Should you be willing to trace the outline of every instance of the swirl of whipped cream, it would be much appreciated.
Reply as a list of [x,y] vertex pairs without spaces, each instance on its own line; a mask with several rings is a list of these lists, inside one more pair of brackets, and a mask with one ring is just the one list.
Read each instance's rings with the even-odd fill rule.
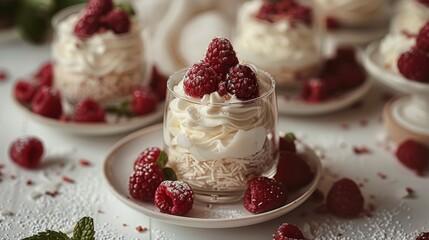
[[399,2],[395,9],[394,16],[391,23],[391,31],[397,33],[405,31],[411,34],[417,34],[422,26],[429,20],[429,6],[422,4],[415,0],[407,0]]
[[398,73],[399,71],[397,66],[397,62],[401,54],[402,54],[410,50],[415,43],[415,37],[410,37],[400,33],[396,34],[395,33],[391,33],[382,40],[380,44],[379,52],[382,58],[382,60],[385,66],[393,71]]
[[371,22],[376,18],[378,18],[386,5],[386,0],[316,0],[318,5],[325,11],[328,16],[334,17],[344,24],[362,24],[366,23]]
[[263,65],[262,61],[268,60],[270,63],[274,61],[282,61],[281,64],[285,64],[291,67],[300,67],[312,64],[318,61],[318,50],[314,41],[314,29],[310,26],[300,23],[296,23],[292,26],[288,19],[279,20],[273,23],[260,20],[255,17],[264,1],[254,0],[243,4],[239,10],[237,19],[238,29],[238,34],[235,43],[238,55],[243,59],[247,61],[252,62],[259,66]]
[[134,18],[131,23],[130,32],[122,36],[117,35],[110,31],[95,34],[89,38],[84,40],[79,39],[74,33],[74,28],[80,15],[77,13],[69,16],[61,21],[56,28],[56,39],[53,44],[53,57],[56,62],[71,72],[77,73],[81,73],[99,77],[112,72],[119,74],[135,69],[142,63],[142,53],[143,47],[140,35],[140,26]]
[[262,97],[252,102],[247,101],[243,102],[235,97],[235,95],[221,96],[216,92],[210,94],[206,94],[201,100],[192,98],[186,95],[183,89],[183,79],[173,88],[174,92],[178,97],[172,100],[169,104],[168,114],[166,119],[168,128],[164,133],[164,139],[167,145],[180,147],[184,149],[188,149],[194,158],[199,161],[206,160],[215,160],[229,157],[236,158],[241,158],[254,155],[262,149],[266,140],[268,132],[274,128],[274,118],[267,98]]

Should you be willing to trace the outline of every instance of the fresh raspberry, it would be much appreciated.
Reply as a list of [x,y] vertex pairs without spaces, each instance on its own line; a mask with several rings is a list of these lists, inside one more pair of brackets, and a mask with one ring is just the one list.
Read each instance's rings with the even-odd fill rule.
[[62,114],[62,106],[60,93],[58,91],[46,86],[42,86],[38,91],[33,98],[31,102],[31,109],[34,113],[50,118],[58,119]]
[[366,77],[366,75],[364,69],[359,65],[355,63],[344,63],[339,66],[338,65],[337,73],[337,77],[343,82],[343,86],[347,89],[353,89],[359,86],[365,81]]
[[259,87],[257,78],[255,74],[250,67],[243,65],[238,64],[231,68],[230,68],[229,72],[226,77],[227,85],[227,91],[232,94],[236,95],[237,98],[241,100],[247,100],[259,97]]
[[337,62],[342,62],[346,61],[347,62],[356,63],[356,52],[354,47],[346,46],[341,46],[336,49],[336,55],[334,59],[335,60],[337,60]]
[[23,136],[18,138],[10,145],[9,153],[10,159],[20,166],[29,169],[33,169],[37,168],[40,164],[42,155],[43,155],[44,149],[42,142],[38,138],[30,136]]
[[279,140],[279,150],[293,153],[296,153],[296,149],[295,142],[296,138],[294,134],[292,133],[287,133],[284,137],[280,137]]
[[23,80],[19,80],[16,84],[14,89],[14,93],[17,100],[22,103],[30,103],[38,89],[38,85],[32,82]]
[[131,111],[132,111],[134,115],[138,116],[146,114],[153,112],[157,109],[158,101],[159,103],[159,98],[156,92],[151,89],[147,87],[138,87],[133,90],[132,94],[131,107]]
[[222,96],[223,96],[227,94],[227,82],[225,81],[220,81],[218,85],[218,87],[217,91],[221,97]]
[[329,94],[329,90],[327,85],[326,82],[321,80],[321,79],[316,78],[312,78],[310,79],[305,81],[303,86],[301,90],[301,98],[308,102],[314,103],[318,103],[328,98]]
[[314,175],[310,167],[305,160],[298,155],[297,154],[284,151],[280,151],[279,162],[278,160],[277,171],[274,177],[277,181],[282,183],[289,190],[295,190],[300,188],[306,185],[312,181],[314,177]]
[[101,105],[96,101],[92,99],[84,99],[76,104],[74,111],[74,121],[77,122],[105,122],[105,112]]
[[161,150],[157,147],[150,147],[148,148],[147,148],[139,155],[134,163],[134,170],[137,170],[138,167],[136,166],[150,163],[156,163],[157,160],[161,152]]
[[148,163],[150,164],[139,165],[130,177],[129,180],[129,192],[131,196],[135,199],[142,201],[153,201],[157,187],[166,179],[163,173],[161,168],[155,163]]
[[0,70],[0,82],[7,80],[8,76],[8,75],[7,71],[3,70]]
[[167,83],[168,77],[160,73],[156,66],[153,66],[152,71],[151,78],[150,87],[156,91],[158,95],[160,100],[162,101],[165,99],[167,88]]
[[328,193],[327,198],[327,207],[330,212],[336,216],[342,218],[352,218],[358,216],[363,209],[364,203],[364,199],[360,190],[357,184],[353,181],[347,178],[343,178],[334,183]]
[[429,22],[427,22],[420,30],[417,36],[416,41],[416,45],[419,49],[420,50],[425,52],[429,52]]
[[87,10],[92,12],[97,16],[105,15],[113,9],[113,1],[111,0],[89,0],[88,4],[87,5]]
[[429,232],[423,232],[418,236],[417,236],[416,240],[429,240]]
[[52,63],[50,62],[48,62],[43,65],[42,65],[38,71],[35,75],[35,77],[40,86],[46,86],[51,87],[53,83],[53,74]]
[[305,238],[303,235],[303,234],[300,229],[296,226],[291,224],[285,223],[283,223],[278,229],[275,234],[273,238],[273,240],[305,240]]
[[210,64],[214,71],[215,71],[222,76],[224,76],[228,73],[228,69],[238,64],[238,60],[231,44],[229,40],[225,38],[214,38],[209,45],[206,53],[204,61]]
[[74,33],[80,38],[87,38],[91,36],[99,30],[101,25],[99,21],[99,19],[98,15],[90,11],[86,11],[79,19],[76,25],[75,24]]
[[276,7],[273,3],[268,1],[264,1],[264,2],[256,15],[256,18],[263,20],[270,21],[268,22],[273,22],[273,15],[275,15],[277,11]]
[[180,181],[174,181],[166,180],[161,183],[156,190],[154,200],[156,207],[158,207],[162,213],[172,214],[175,215],[182,216],[189,212],[192,209],[194,200],[194,194],[191,188],[187,183]]
[[325,81],[325,84],[327,88],[327,92],[329,95],[333,95],[338,92],[339,92],[345,88],[345,81],[342,81],[337,75],[329,73],[324,73],[326,74],[322,74],[321,78],[324,83]]
[[423,172],[428,165],[429,161],[429,152],[428,148],[421,144],[413,140],[407,140],[402,142],[397,149],[396,153],[396,157],[397,157],[399,161],[407,167],[418,172]]
[[341,25],[337,19],[333,17],[328,16],[327,18],[326,16],[326,28],[329,30],[336,30],[342,27],[341,26]]
[[429,57],[424,53],[417,50],[411,49],[400,56],[397,63],[398,68],[400,73],[405,77],[410,80],[422,82],[429,82]]
[[266,212],[270,210],[278,208],[286,204],[287,196],[286,189],[284,185],[276,180],[265,177],[260,177],[252,179],[248,183],[248,187],[245,193],[243,201],[244,206],[248,211],[256,214],[259,213]]
[[112,30],[113,32],[117,34],[121,34],[129,32],[131,24],[130,18],[126,12],[123,10],[118,8],[109,12],[106,16],[101,19],[102,24],[106,26],[107,28]]
[[214,71],[209,64],[201,61],[196,63],[187,71],[185,75],[184,86],[184,90],[186,94],[192,97],[198,98],[202,98],[205,94],[209,94],[217,90],[217,86],[221,79],[219,74]]

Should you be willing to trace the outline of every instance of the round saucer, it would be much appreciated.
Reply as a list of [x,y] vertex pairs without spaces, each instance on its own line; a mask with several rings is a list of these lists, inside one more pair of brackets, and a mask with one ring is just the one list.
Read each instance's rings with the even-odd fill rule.
[[313,115],[324,114],[340,110],[349,106],[364,96],[370,89],[372,85],[371,79],[367,78],[363,84],[357,88],[353,90],[344,93],[336,97],[328,99],[319,103],[310,103],[303,100],[299,95],[300,94],[298,89],[289,91],[286,93],[277,93],[278,110],[280,114],[293,115]]
[[383,112],[383,116],[384,124],[385,128],[389,135],[394,141],[399,143],[404,141],[408,139],[414,139],[420,142],[426,144],[429,148],[429,129],[425,129],[417,128],[416,125],[408,124],[408,122],[403,120],[404,119],[403,112],[405,106],[409,105],[409,103],[411,96],[407,95],[391,99],[385,106]]
[[53,128],[54,129],[68,133],[79,135],[90,136],[99,136],[112,135],[131,131],[154,123],[162,119],[163,115],[163,104],[159,104],[155,112],[140,116],[133,117],[129,118],[123,118],[113,122],[95,123],[78,123],[70,121],[61,121],[57,119],[53,119],[42,116],[34,113],[27,107],[20,103],[13,97],[13,101],[15,105],[22,112],[30,119],[34,121]]
[[320,161],[313,151],[308,147],[304,146],[299,154],[303,155],[315,174],[313,181],[298,191],[290,193],[287,204],[283,207],[259,214],[253,214],[245,210],[241,201],[233,203],[221,204],[209,204],[195,201],[193,208],[186,216],[178,216],[161,213],[153,203],[141,202],[133,200],[128,193],[128,179],[132,172],[132,167],[136,157],[143,150],[150,146],[163,146],[162,133],[162,124],[158,124],[128,135],[113,146],[104,163],[104,177],[107,185],[115,197],[130,207],[150,217],[172,224],[190,227],[207,228],[228,228],[251,225],[271,220],[287,213],[298,207],[308,199],[317,187],[321,176],[322,169]]

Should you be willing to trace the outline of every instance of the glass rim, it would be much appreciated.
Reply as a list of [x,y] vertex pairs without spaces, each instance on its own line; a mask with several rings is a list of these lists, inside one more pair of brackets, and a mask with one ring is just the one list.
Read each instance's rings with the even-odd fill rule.
[[195,100],[193,100],[197,98],[195,98],[187,96],[183,96],[176,93],[170,86],[175,76],[176,76],[183,73],[183,75],[186,73],[189,68],[190,67],[186,67],[181,69],[170,75],[167,81],[167,87],[168,93],[179,99],[192,103],[200,105],[226,106],[237,105],[241,105],[250,104],[261,100],[268,97],[273,94],[275,94],[275,90],[276,82],[273,76],[269,73],[257,67],[254,67],[257,71],[256,75],[262,74],[266,76],[269,80],[270,81],[268,90],[259,96],[255,98],[247,100],[234,102],[222,103],[202,103],[201,101]]
[[[62,20],[74,13],[78,13],[86,7],[87,3],[80,3],[82,4],[78,4],[72,5],[61,10],[54,14],[54,15],[51,20],[51,24],[52,28],[55,32],[58,32],[58,26]],[[138,25],[139,31],[136,32],[136,34],[125,33],[119,34],[114,34],[116,35],[118,39],[126,39],[135,37],[136,35],[140,36],[140,35],[142,28],[140,24],[140,20],[138,17],[134,16],[132,17],[135,18],[135,21],[131,20],[137,23]],[[91,38],[90,37],[90,36],[87,38],[83,38],[83,40]]]

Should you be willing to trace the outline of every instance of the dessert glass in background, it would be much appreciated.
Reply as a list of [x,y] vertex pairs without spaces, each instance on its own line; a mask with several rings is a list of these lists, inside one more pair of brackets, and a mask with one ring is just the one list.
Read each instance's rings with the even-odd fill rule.
[[319,10],[323,20],[326,29],[329,34],[333,34],[334,40],[342,43],[355,44],[364,44],[384,36],[387,30],[392,3],[388,0],[315,0],[315,4]]
[[260,96],[249,100],[240,100],[233,95],[220,96],[218,92],[204,95],[201,99],[190,97],[184,92],[183,81],[187,69],[183,69],[171,76],[167,83],[167,94],[164,118],[164,148],[167,152],[169,157],[168,165],[174,169],[179,180],[183,180],[190,184],[196,194],[196,198],[200,201],[222,203],[240,200],[247,186],[247,181],[253,177],[274,175],[278,157],[278,135],[277,124],[278,118],[275,88],[275,80],[267,73],[258,69],[254,69],[258,79]]
[[283,0],[276,3],[260,0],[251,0],[243,4],[239,9],[237,17],[237,31],[235,39],[235,45],[239,59],[254,64],[263,69],[271,73],[276,80],[276,86],[278,90],[284,88],[296,85],[305,79],[316,74],[320,69],[323,64],[322,48],[323,42],[323,38],[315,17],[315,13],[310,6],[301,4],[299,1],[289,0]]
[[56,88],[60,91],[65,100],[73,104],[85,98],[91,98],[104,104],[116,103],[130,95],[134,86],[141,84],[143,77],[144,66],[143,53],[143,42],[141,36],[141,25],[136,17],[130,16],[131,24],[129,32],[121,34],[116,34],[110,30],[102,32],[97,32],[93,35],[87,38],[80,38],[74,34],[74,29],[80,15],[83,14],[83,6],[79,5],[64,9],[55,15],[53,19],[53,25],[55,32],[55,38],[52,45],[53,67],[55,79],[54,84]]
[[399,74],[397,63],[401,55],[411,49],[415,45],[417,36],[420,30],[429,19],[429,4],[424,4],[423,1],[415,0],[405,0],[397,3],[391,23],[389,33],[381,40],[379,48],[380,56],[386,68],[394,72]]

